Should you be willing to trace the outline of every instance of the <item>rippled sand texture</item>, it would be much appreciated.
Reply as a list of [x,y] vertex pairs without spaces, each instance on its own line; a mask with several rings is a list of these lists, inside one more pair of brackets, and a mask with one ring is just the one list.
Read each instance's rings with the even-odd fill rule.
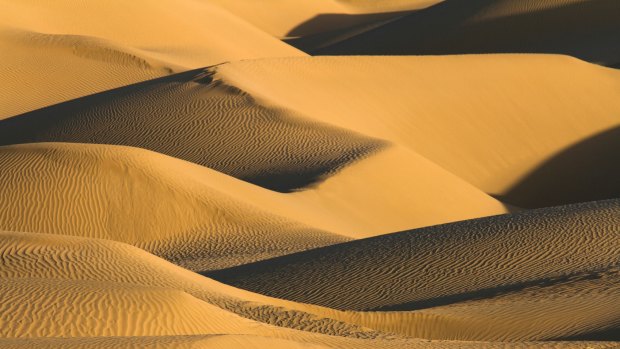
[[0,348],[92,348],[525,349],[620,348],[620,87],[617,1],[605,0],[310,0],[164,0],[158,1],[0,0]]

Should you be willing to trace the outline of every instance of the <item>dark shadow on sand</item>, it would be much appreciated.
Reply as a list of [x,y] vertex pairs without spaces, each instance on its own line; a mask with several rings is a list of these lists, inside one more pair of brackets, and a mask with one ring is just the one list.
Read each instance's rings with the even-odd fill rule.
[[602,0],[576,3],[550,9],[468,23],[471,17],[497,1],[494,0],[448,0],[433,6],[410,14],[377,28],[316,50],[309,53],[320,55],[417,55],[495,53],[543,53],[571,55],[584,60],[604,65],[618,65],[620,61],[620,47],[617,43],[620,36],[620,2],[613,0]]
[[620,197],[620,126],[596,135],[566,149],[551,158],[528,175],[504,194],[494,196],[500,200],[518,207],[529,208],[536,208],[615,198]]

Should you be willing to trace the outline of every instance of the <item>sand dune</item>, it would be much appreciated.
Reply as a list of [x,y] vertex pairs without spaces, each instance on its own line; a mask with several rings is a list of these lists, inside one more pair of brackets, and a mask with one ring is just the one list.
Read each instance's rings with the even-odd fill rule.
[[283,192],[288,192],[310,185],[329,173],[382,147],[383,142],[305,119],[281,109],[262,106],[242,91],[213,80],[209,72],[198,70],[146,82],[64,103],[22,115],[0,122],[0,144],[39,142],[72,142],[125,145],[141,147],[200,164],[264,187]]
[[[359,237],[507,212],[502,204],[422,157],[401,147],[390,146],[389,142],[330,125],[276,106],[265,105],[237,88],[212,79],[211,72],[198,70],[146,82],[60,104],[0,121],[0,144],[39,142],[73,142],[129,145],[148,149],[203,165],[265,188],[282,192],[305,190],[288,198],[265,194],[268,198],[261,206],[309,225],[341,235]],[[20,230],[24,227],[5,226],[6,229]],[[40,231],[31,226],[27,231]],[[61,231],[73,231],[69,226]]]
[[[221,338],[221,343],[233,343],[260,336],[256,345],[315,345],[336,348],[576,348],[576,343],[556,342],[528,343],[434,342],[383,335],[379,332],[341,323],[329,318],[304,315],[302,311],[287,309],[281,306],[305,307],[232,288],[182,269],[129,245],[103,240],[41,234],[17,233],[0,233],[1,244],[0,255],[0,276],[11,283],[2,283],[3,294],[11,294],[0,305],[24,325],[3,327],[4,337],[0,342],[3,347],[23,347],[27,344],[43,347],[93,347],[126,345],[140,347],[155,347],[168,344],[183,347],[191,345],[210,347],[213,332],[235,334]],[[29,325],[48,337],[29,341],[6,339],[30,337],[34,333],[26,330]],[[133,317],[149,316],[148,326],[131,326]],[[62,333],[84,333],[86,337],[60,340]],[[581,342],[596,348],[612,347],[613,343],[597,342]],[[92,319],[74,314],[70,309],[82,309],[93,315]],[[50,304],[60,311],[33,311],[44,305],[49,310]],[[174,323],[168,324],[170,312],[179,312]],[[10,302],[9,299],[23,299],[33,306],[20,307],[24,302]],[[233,312],[254,317],[254,321],[236,316]],[[155,337],[147,333],[172,333]],[[278,328],[257,321],[282,325]],[[202,334],[193,336],[183,336],[197,331]],[[67,302],[67,294],[73,295],[72,302]],[[314,333],[292,330],[285,327],[301,329]],[[161,296],[171,300],[162,302]]]
[[[501,204],[433,165],[402,150],[390,150],[352,166],[311,190],[295,194],[283,195],[257,187],[194,164],[136,148],[79,144],[42,143],[0,147],[0,157],[4,166],[0,170],[0,194],[5,200],[0,201],[0,227],[6,230],[64,234],[111,239],[133,244],[190,269],[203,271],[227,267],[364,236],[382,234],[399,227],[423,225],[501,213],[505,210]],[[386,187],[383,193],[374,193],[365,189],[367,185]],[[403,159],[411,159],[410,167],[398,165]],[[455,207],[451,212],[444,207]]]
[[235,190],[235,186],[244,186],[243,182],[234,181],[223,185],[218,173],[186,162],[133,148],[68,144],[34,144],[21,146],[5,147],[0,148],[2,193],[0,226],[6,230],[64,234],[110,239],[129,243],[146,249],[160,256],[196,270],[210,270],[344,241],[348,238],[305,225],[272,213],[252,202],[251,197],[243,197],[244,190]]
[[[545,209],[461,222],[388,235],[336,245],[208,274],[216,279],[232,285],[270,296],[340,309],[355,310],[417,310],[430,308],[428,314],[441,314],[446,318],[437,320],[432,328],[439,332],[454,323],[467,322],[467,317],[477,318],[466,302],[463,306],[441,308],[449,304],[472,301],[472,308],[486,314],[475,321],[485,322],[480,331],[462,330],[460,339],[549,339],[593,332],[617,325],[618,314],[614,307],[608,312],[600,310],[616,302],[618,293],[613,285],[617,277],[619,242],[617,213],[620,208],[617,200]],[[499,327],[521,322],[537,325],[516,327],[512,333],[504,328],[498,330],[492,319],[505,320]],[[570,315],[570,327],[553,319],[558,306],[567,317],[574,310],[575,316]],[[524,289],[543,287],[539,303]],[[563,292],[548,291],[560,284],[568,284],[564,288],[566,298],[562,304]],[[583,306],[576,302],[584,292],[589,295]],[[516,302],[531,303],[530,307],[512,307]],[[449,334],[453,338],[460,335],[453,327]],[[518,300],[504,301],[500,297],[512,297]],[[575,308],[566,307],[567,303],[575,303]],[[589,281],[597,285],[584,287]],[[415,315],[410,313],[409,318],[415,320]]]
[[613,44],[620,31],[619,21],[620,4],[613,0],[556,0],[534,1],[508,0],[484,0],[468,1],[448,0],[427,9],[417,12],[318,50],[319,54],[340,54],[348,55],[369,54],[374,55],[433,54],[496,53],[550,53],[567,54],[593,62],[612,66],[620,63],[620,50]]
[[[214,3],[228,10],[238,16],[252,23],[269,34],[279,38],[308,36],[330,31],[339,30],[377,21],[381,21],[399,16],[407,12],[429,6],[443,0],[391,0],[387,1],[331,0],[306,1],[302,2],[287,0],[268,0],[260,2],[249,0],[201,0],[205,2]],[[286,12],[286,16],[281,15]]]
[[34,0],[20,1],[2,0],[0,18],[0,49],[3,53],[0,70],[3,80],[0,90],[0,119],[63,101],[178,71],[205,66],[231,60],[264,57],[304,55],[301,52],[281,42],[233,15],[206,1],[161,1],[156,4],[148,1],[109,1],[104,3],[64,0],[51,2]]
[[0,348],[121,348],[542,349],[617,348],[620,344],[620,152],[620,71],[607,67],[619,67],[620,4],[613,0],[162,0],[156,1],[0,0]]
[[[603,151],[601,147],[583,150],[581,158],[598,159],[598,167],[589,169],[596,182],[580,178],[565,182],[561,192],[546,189],[560,176],[556,171],[520,187],[518,192],[512,190],[532,172],[559,153],[603,132],[620,126],[619,72],[562,56],[532,55],[469,55],[433,57],[321,57],[290,59],[277,59],[237,62],[216,67],[216,77],[247,92],[262,103],[281,106],[324,122],[406,146],[488,193],[499,196],[506,202],[523,207],[541,207],[582,201],[614,198],[620,191],[616,181],[610,179],[605,163],[617,162],[617,152]],[[574,173],[573,164],[561,172]]]

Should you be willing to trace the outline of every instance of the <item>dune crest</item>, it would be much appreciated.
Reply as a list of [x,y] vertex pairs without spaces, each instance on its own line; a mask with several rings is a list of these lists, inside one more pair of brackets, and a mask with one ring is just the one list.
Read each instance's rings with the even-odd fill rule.
[[[548,202],[536,202],[536,190],[544,191],[545,182],[536,182],[541,188],[531,187],[526,189],[535,196],[517,198],[517,193],[507,196],[512,188],[531,172],[562,151],[600,133],[620,126],[620,101],[617,97],[620,80],[620,72],[563,56],[545,55],[465,55],[461,56],[403,57],[333,57],[287,58],[238,62],[216,66],[216,77],[247,92],[263,104],[280,106],[310,116],[314,119],[408,147],[489,194],[500,196],[507,203],[528,208],[545,207]],[[570,184],[561,196],[546,198],[555,205],[608,198],[580,193],[571,194]],[[614,162],[616,152],[603,152],[599,150],[587,156]],[[600,180],[608,192],[617,192],[616,181]],[[607,171],[591,168],[591,173],[605,179]],[[580,200],[571,201],[572,195]]]

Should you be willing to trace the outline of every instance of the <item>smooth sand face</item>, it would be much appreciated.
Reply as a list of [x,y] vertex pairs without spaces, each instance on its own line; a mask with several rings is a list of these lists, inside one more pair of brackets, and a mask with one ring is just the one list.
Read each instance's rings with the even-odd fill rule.
[[[293,59],[262,60],[234,63],[217,67],[217,77],[246,91],[264,103],[276,103],[322,121],[406,146],[491,195],[505,196],[506,201],[517,206],[537,207],[614,197],[597,196],[595,187],[590,197],[583,193],[568,194],[572,190],[568,184],[562,193],[542,195],[555,179],[553,174],[517,194],[510,191],[536,169],[559,153],[601,133],[620,127],[620,101],[617,97],[620,75],[616,70],[608,69],[563,56],[529,55],[466,55],[461,56],[403,57],[320,57]],[[600,179],[607,171],[603,163],[616,161],[616,155],[595,149],[589,157],[600,158]],[[602,181],[609,196],[620,192],[610,181]]]
[[443,0],[390,0],[386,1],[356,0],[324,0],[306,1],[282,0],[267,0],[259,2],[248,0],[211,0],[209,2],[214,3],[250,22],[266,32],[278,38],[297,37],[304,37],[347,28],[395,18],[401,16],[405,13],[423,8],[442,1]]
[[161,1],[156,4],[146,1],[85,2],[66,0],[49,2],[32,0],[14,1],[2,0],[0,18],[0,49],[2,53],[0,96],[0,119],[52,104],[178,71],[207,66],[233,60],[263,57],[304,55],[303,53],[281,42],[240,19],[206,1]]
[[[0,0],[0,348],[421,348],[426,349],[489,348],[616,348],[620,341],[619,184],[620,76],[617,71],[565,56],[522,54],[516,52],[560,52],[605,65],[617,63],[617,1],[417,0],[284,0],[78,1]],[[313,52],[348,53],[510,52],[502,55],[311,57],[291,45]],[[525,209],[569,203],[579,204],[532,210]]]

